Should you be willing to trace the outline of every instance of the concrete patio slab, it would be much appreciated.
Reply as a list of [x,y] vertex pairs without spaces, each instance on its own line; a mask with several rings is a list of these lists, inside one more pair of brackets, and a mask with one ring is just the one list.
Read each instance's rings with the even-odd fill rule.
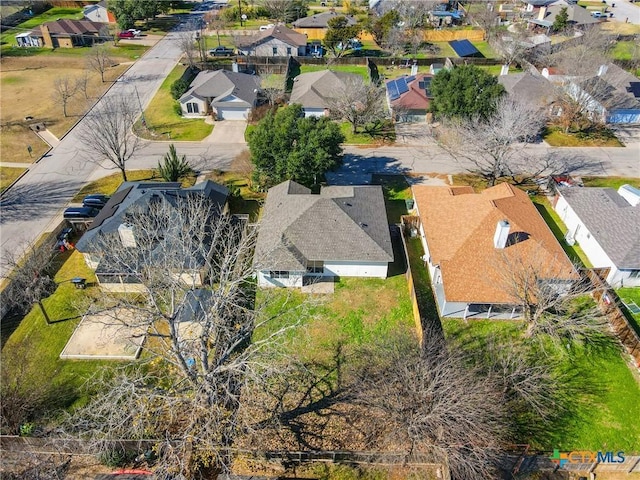
[[60,359],[93,359],[134,360],[138,357],[146,335],[145,329],[139,328],[126,327],[122,324],[134,314],[134,310],[119,309],[95,314],[87,313],[76,328],[60,355]]

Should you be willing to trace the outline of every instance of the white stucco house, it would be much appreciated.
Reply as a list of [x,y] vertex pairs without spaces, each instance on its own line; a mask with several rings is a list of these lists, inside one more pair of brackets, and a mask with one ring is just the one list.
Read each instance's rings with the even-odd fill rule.
[[183,116],[193,118],[215,114],[217,120],[247,120],[252,109],[257,104],[260,85],[260,78],[255,75],[221,70],[200,72],[193,81],[189,88],[179,99]]
[[631,286],[640,286],[640,189],[624,184],[617,191],[612,188],[565,187],[558,188],[554,209],[568,228],[567,241],[578,243],[594,267],[610,269],[605,279],[612,287]]
[[477,193],[470,187],[457,187],[413,186],[412,190],[419,219],[419,232],[425,252],[424,262],[430,274],[440,316],[456,318],[487,318],[508,319],[519,318],[523,315],[521,303],[514,295],[513,278],[535,278],[539,281],[547,282],[560,292],[569,288],[578,277],[571,262],[525,192],[505,182]]
[[343,93],[349,82],[364,81],[360,75],[343,72],[337,72],[329,70],[322,70],[322,71],[303,73],[294,78],[289,104],[301,104],[306,117],[319,117],[328,115],[331,99],[336,98]]
[[394,258],[382,190],[381,186],[337,186],[323,187],[319,194],[312,194],[311,190],[293,181],[287,181],[269,189],[259,227],[254,262],[258,278],[258,285],[262,287],[299,287],[323,277],[363,277],[386,278],[389,264]]
[[238,37],[238,52],[243,55],[247,55],[267,57],[276,57],[305,56],[307,53],[307,36],[297,32],[281,24],[278,24],[271,28],[250,36]]

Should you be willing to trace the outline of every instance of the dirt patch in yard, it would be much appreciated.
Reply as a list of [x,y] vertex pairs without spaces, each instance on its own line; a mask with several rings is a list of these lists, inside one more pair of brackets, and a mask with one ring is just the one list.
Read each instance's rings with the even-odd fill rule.
[[[59,138],[69,130],[92,103],[107,90],[111,84],[128,66],[120,64],[109,69],[105,76],[106,83],[102,83],[98,74],[87,69],[85,57],[62,55],[43,55],[24,57],[3,57],[0,63],[0,85],[2,92],[0,99],[0,145],[3,162],[29,162],[38,159],[49,148],[28,126],[35,123],[44,123],[50,131]],[[63,116],[62,107],[53,101],[55,88],[54,83],[57,78],[68,77],[74,82],[78,81],[87,73],[87,99],[82,91],[78,91],[71,99],[67,107],[68,117]],[[26,146],[31,144],[33,151],[30,157]],[[113,59],[115,63],[127,59]]]
[[145,338],[145,332],[142,328],[126,327],[122,324],[134,312],[122,309],[115,311],[98,314],[87,314],[75,330],[59,357],[66,359],[104,359],[133,360],[137,358]]

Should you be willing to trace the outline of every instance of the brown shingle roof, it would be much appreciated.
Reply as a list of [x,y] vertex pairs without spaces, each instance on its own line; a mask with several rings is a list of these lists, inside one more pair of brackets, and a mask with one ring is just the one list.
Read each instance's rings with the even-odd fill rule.
[[[413,186],[413,192],[429,249],[432,263],[440,266],[446,301],[473,303],[512,303],[516,300],[510,295],[501,270],[508,264],[520,263],[550,266],[547,274],[559,279],[573,279],[575,274],[572,264],[525,192],[504,183],[475,194],[471,187],[441,187]],[[518,234],[518,240],[501,250],[494,248],[493,239],[497,223],[505,218],[511,225],[510,234]]]

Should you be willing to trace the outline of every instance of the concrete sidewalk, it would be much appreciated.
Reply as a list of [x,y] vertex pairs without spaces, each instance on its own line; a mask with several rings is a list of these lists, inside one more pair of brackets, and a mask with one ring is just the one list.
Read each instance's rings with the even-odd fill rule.
[[39,137],[49,145],[52,147],[55,147],[60,144],[60,140],[51,132],[47,129],[43,130],[38,130],[34,131]]

